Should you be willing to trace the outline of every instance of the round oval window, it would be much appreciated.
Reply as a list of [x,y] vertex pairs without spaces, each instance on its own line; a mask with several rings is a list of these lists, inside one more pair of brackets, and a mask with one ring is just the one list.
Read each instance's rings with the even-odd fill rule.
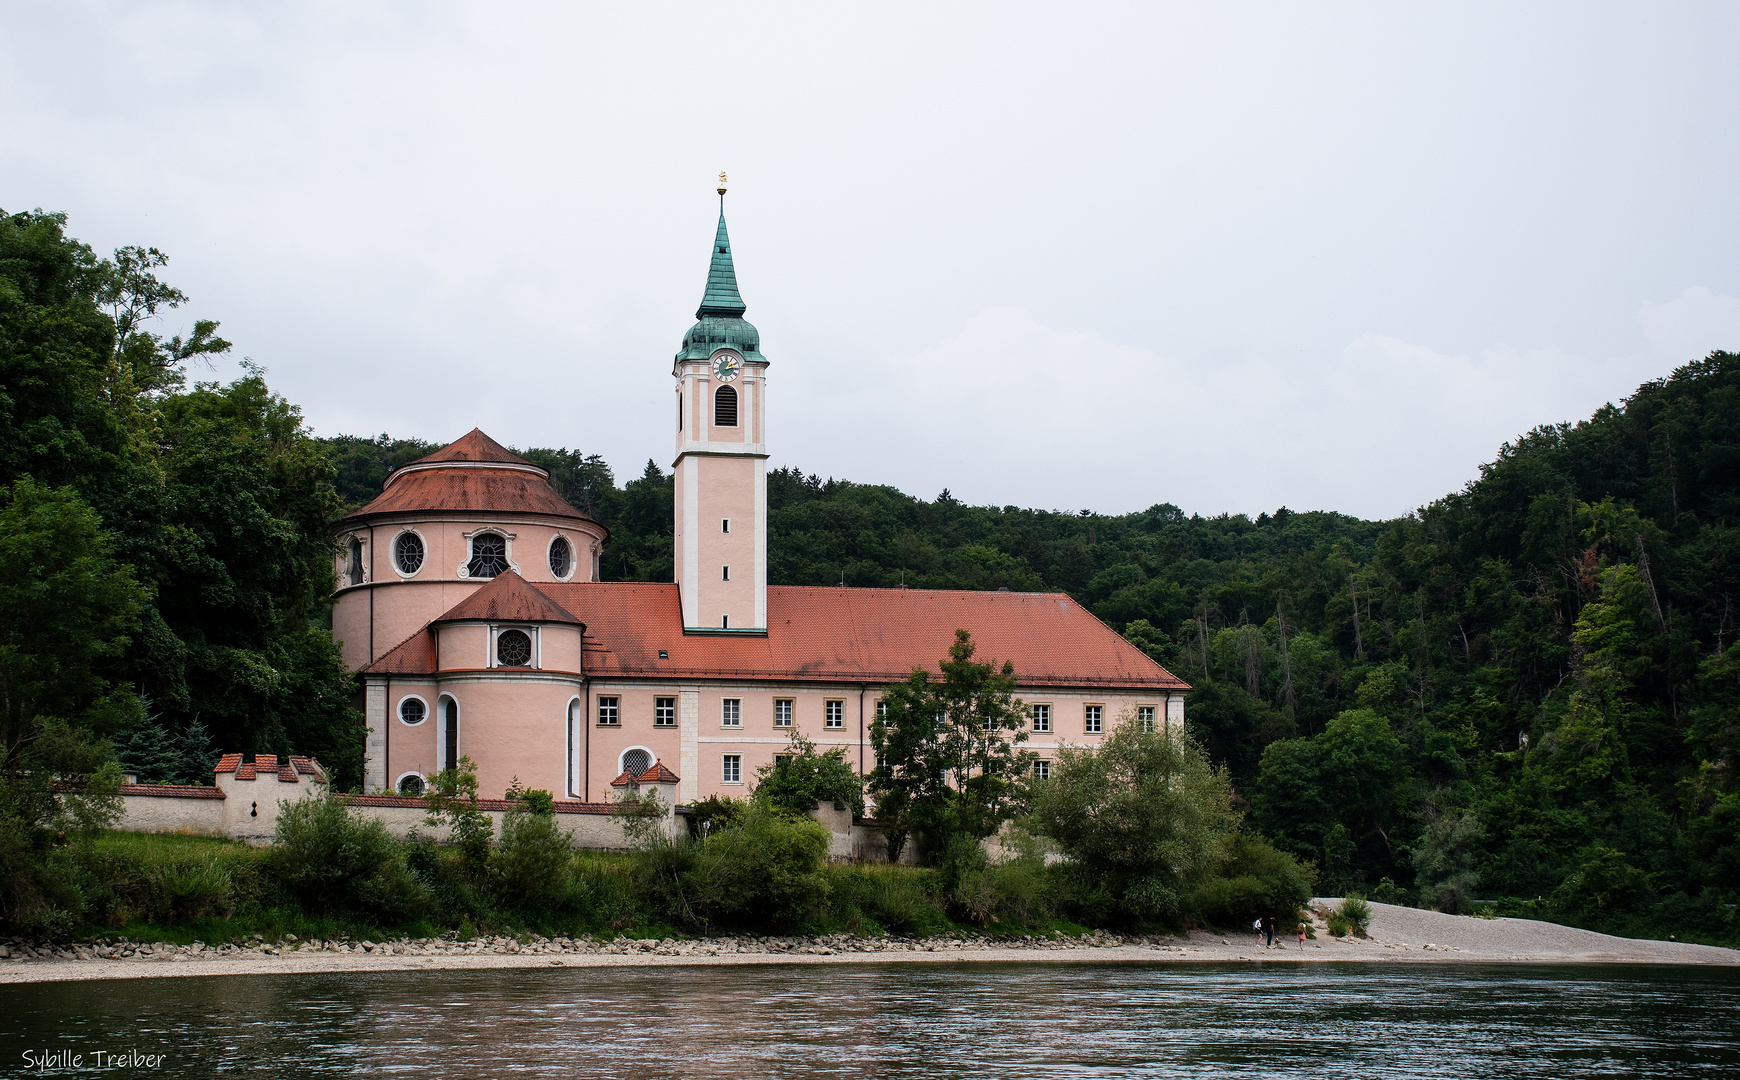
[[401,703],[399,711],[402,721],[408,725],[415,725],[420,723],[426,718],[426,706],[421,700],[414,698],[405,698]]
[[553,575],[558,578],[566,578],[571,570],[573,563],[571,544],[564,538],[558,537],[552,543],[549,550],[549,564]]
[[498,663],[503,666],[525,666],[530,664],[532,650],[529,635],[519,630],[504,630],[497,636],[497,655]]
[[396,540],[394,551],[398,568],[401,573],[408,575],[415,574],[424,562],[425,551],[422,539],[417,534],[408,532],[400,535]]

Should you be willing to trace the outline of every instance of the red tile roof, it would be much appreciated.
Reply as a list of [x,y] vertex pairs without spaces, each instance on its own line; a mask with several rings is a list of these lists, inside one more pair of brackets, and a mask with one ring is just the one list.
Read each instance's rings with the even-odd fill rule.
[[552,599],[584,618],[587,628],[586,673],[596,676],[645,676],[889,683],[906,677],[916,666],[937,673],[958,628],[972,632],[979,660],[1012,661],[1020,684],[1027,686],[1121,687],[1184,691],[1188,686],[1122,638],[1066,594],[779,586],[768,586],[768,635],[684,635],[675,583],[572,583],[541,586]]
[[579,625],[581,621],[538,588],[527,582],[516,572],[509,570],[497,576],[434,621],[436,623],[472,620],[560,623]]
[[412,512],[529,513],[583,521],[592,520],[564,500],[549,484],[547,471],[510,452],[476,428],[461,439],[436,452],[400,468],[388,476],[381,494],[363,507],[345,516],[345,522],[381,515]]
[[637,776],[625,770],[610,783],[614,787],[624,787],[632,784],[679,783],[679,777],[660,762],[656,762]]
[[413,465],[442,462],[470,462],[507,463],[532,465],[527,459],[514,454],[478,428],[474,428],[460,439],[437,451],[411,463]]
[[425,627],[390,650],[379,659],[363,667],[360,671],[365,674],[428,674],[435,671],[436,645],[434,633]]
[[[1103,687],[1182,691],[1189,686],[1137,649],[1065,594],[769,586],[767,636],[684,634],[675,583],[571,583],[524,587],[585,619],[585,670],[588,675],[889,683],[905,678],[916,666],[937,674],[958,627],[973,633],[979,660],[1011,661],[1022,686]],[[424,629],[363,670],[370,674],[427,674],[435,671],[433,634]]]
[[227,797],[218,788],[187,785],[124,784],[120,787],[119,794],[125,796],[209,799],[223,799]]
[[239,753],[223,754],[219,762],[214,769],[214,773],[236,772],[242,763],[243,755]]

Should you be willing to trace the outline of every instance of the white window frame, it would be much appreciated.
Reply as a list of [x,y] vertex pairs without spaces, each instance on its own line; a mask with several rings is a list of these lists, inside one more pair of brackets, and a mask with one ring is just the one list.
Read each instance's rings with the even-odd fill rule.
[[[779,728],[789,728],[795,725],[795,698],[775,698],[774,703],[774,727]],[[784,713],[782,717],[782,706]]]
[[643,745],[632,745],[624,748],[618,753],[618,761],[615,775],[620,776],[626,769],[626,758],[628,754],[637,751],[643,752],[648,756],[649,762],[648,769],[658,763],[659,759],[652,749]]
[[[423,536],[419,530],[408,525],[401,528],[393,537],[389,543],[389,563],[396,576],[402,579],[409,579],[418,576],[425,568],[429,567],[433,559],[431,546],[427,537]],[[400,539],[407,534],[415,536],[423,546],[423,559],[416,571],[407,572],[400,566],[398,548]]]
[[824,703],[824,728],[828,730],[844,730],[844,710],[845,704],[844,699],[826,699]]
[[[621,695],[598,695],[597,703],[596,725],[600,727],[621,728]],[[610,720],[605,720],[606,709],[609,710]]]
[[485,525],[461,535],[464,542],[464,557],[456,569],[456,577],[469,580],[469,564],[473,556],[473,541],[477,536],[487,533],[497,534],[504,538],[504,557],[507,563],[507,568],[524,576],[514,558],[513,549],[516,534],[496,525]]
[[1033,761],[1033,779],[1040,780],[1046,780],[1050,778],[1051,770],[1051,760],[1040,758]]
[[1138,729],[1144,733],[1157,733],[1159,729],[1157,721],[1157,708],[1152,705],[1138,705],[1136,710],[1137,714]]
[[[654,727],[659,728],[673,728],[677,726],[677,698],[673,696],[655,696],[654,703]],[[669,702],[669,718],[668,722],[661,720],[661,702]]]
[[1037,733],[1051,733],[1052,705],[1048,703],[1036,703],[1031,706],[1031,716],[1032,730]]
[[[537,626],[529,625],[505,624],[507,625],[491,625],[489,635],[489,668],[501,668],[507,670],[537,670],[541,668],[541,644]],[[498,640],[501,633],[514,630],[521,631],[529,637],[531,644],[530,662],[522,667],[510,667],[499,662]]]
[[1104,708],[1103,704],[1084,704],[1084,733],[1093,734],[1103,733],[1103,720]]
[[402,795],[401,786],[407,778],[415,777],[421,785],[424,792],[428,790],[428,778],[420,772],[414,771],[406,771],[397,778],[393,786],[392,793],[396,795]]
[[[573,579],[578,570],[580,559],[580,551],[574,540],[561,530],[557,530],[551,536],[546,545],[544,568],[550,570],[555,581],[567,582]],[[555,544],[559,540],[566,542],[570,552],[568,573],[564,576],[556,576],[550,565],[550,557]]]
[[742,784],[742,754],[721,754],[721,783],[736,785]]
[[721,698],[721,727],[740,728],[742,717],[742,703],[740,698]]
[[[430,719],[433,713],[427,700],[418,694],[405,694],[400,698],[398,703],[395,707],[395,716],[404,727],[419,727]],[[424,714],[422,719],[414,723],[404,720],[403,707],[406,702],[414,699],[423,706]]]

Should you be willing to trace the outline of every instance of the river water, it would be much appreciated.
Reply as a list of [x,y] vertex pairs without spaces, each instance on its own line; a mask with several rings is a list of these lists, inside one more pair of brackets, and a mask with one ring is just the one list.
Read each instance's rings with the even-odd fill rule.
[[236,976],[0,986],[0,1076],[33,1075],[24,1053],[82,1054],[81,1069],[46,1069],[45,1075],[94,1075],[95,1051],[165,1055],[161,1062],[103,1073],[160,1077],[316,1077],[422,1075],[446,1078],[565,1077],[1169,1077],[1631,1077],[1740,1076],[1740,970],[1682,967],[1308,964],[1237,965],[904,963]]

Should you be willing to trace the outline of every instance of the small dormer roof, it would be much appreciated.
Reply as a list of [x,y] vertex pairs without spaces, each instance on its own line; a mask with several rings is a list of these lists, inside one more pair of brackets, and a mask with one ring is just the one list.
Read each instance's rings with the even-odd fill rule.
[[434,624],[464,621],[555,623],[583,626],[580,620],[559,604],[513,571],[509,570],[497,576],[435,620]]

